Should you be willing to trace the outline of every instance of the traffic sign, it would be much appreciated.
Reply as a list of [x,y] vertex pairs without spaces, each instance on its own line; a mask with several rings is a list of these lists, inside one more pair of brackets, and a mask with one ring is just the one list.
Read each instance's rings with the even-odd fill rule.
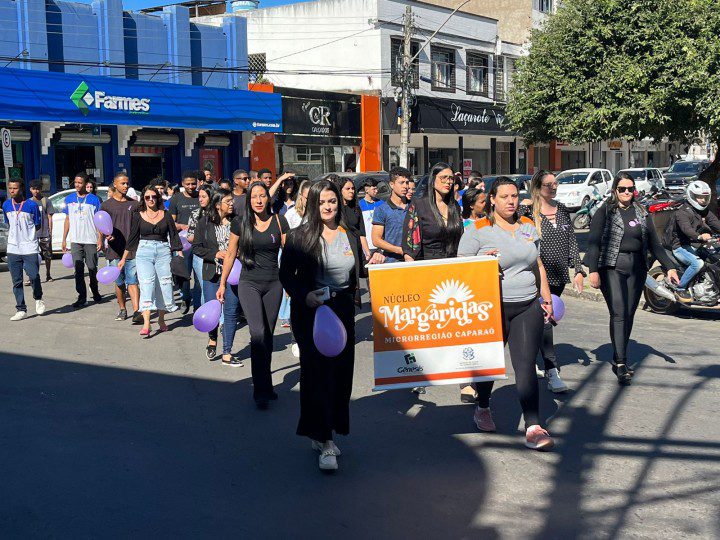
[[10,168],[14,166],[13,162],[12,149],[12,140],[10,130],[6,128],[2,128],[0,131],[0,138],[2,143],[2,147],[4,164],[5,168]]

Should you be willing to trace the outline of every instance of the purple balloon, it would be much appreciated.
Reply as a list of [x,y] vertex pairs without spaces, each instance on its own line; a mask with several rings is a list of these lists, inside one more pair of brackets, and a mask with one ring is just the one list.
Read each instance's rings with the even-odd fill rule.
[[106,266],[97,271],[97,278],[99,282],[106,285],[114,282],[119,276],[121,271],[118,267],[112,266]]
[[93,219],[96,229],[105,235],[111,235],[113,231],[113,225],[112,220],[110,216],[106,211],[100,210],[95,213]]
[[207,302],[196,310],[193,316],[193,325],[199,332],[207,333],[217,327],[219,323],[222,309],[221,303],[216,299]]
[[73,268],[74,266],[72,254],[69,252],[62,254],[62,258],[61,260],[63,265],[67,268]]
[[227,283],[231,285],[238,285],[240,276],[242,270],[242,266],[241,262],[237,259],[235,259],[231,270],[227,279]]
[[182,244],[183,251],[187,251],[191,249],[191,243],[188,241],[187,236],[187,230],[183,230],[179,232],[179,236]]
[[319,352],[326,357],[336,357],[344,350],[347,343],[347,334],[344,326],[338,317],[329,307],[322,305],[316,311],[314,323],[313,334],[314,343]]
[[563,300],[555,294],[551,295],[553,310],[553,317],[558,323],[564,317],[565,313],[565,305]]

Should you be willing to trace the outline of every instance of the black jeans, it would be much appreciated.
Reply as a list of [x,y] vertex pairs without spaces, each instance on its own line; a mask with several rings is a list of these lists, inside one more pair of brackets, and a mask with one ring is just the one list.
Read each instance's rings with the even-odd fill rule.
[[87,301],[87,288],[85,283],[84,274],[85,266],[87,266],[91,291],[94,297],[100,296],[97,279],[98,255],[96,244],[87,244],[71,243],[71,250],[74,266],[74,271],[76,290],[78,294],[78,301],[83,302]]
[[271,357],[273,349],[273,335],[283,294],[283,290],[280,281],[258,282],[241,280],[237,288],[238,298],[245,314],[250,334],[251,344],[251,369],[255,399],[269,399],[273,392],[271,369]]
[[647,268],[641,253],[624,253],[620,252],[615,267],[604,267],[599,269],[600,281],[600,288],[609,310],[610,316],[610,336],[614,351],[613,364],[623,364],[627,362],[627,347],[633,326],[634,318],[640,300],[647,274]]
[[[552,369],[557,368],[556,355],[554,347],[553,328],[552,324],[548,322],[544,324],[541,348],[540,350],[544,363],[544,368],[546,371]],[[565,284],[559,285],[550,285],[551,294],[560,297],[565,288]]]
[[[517,389],[526,427],[539,424],[539,393],[537,377],[535,371],[535,360],[541,343],[544,321],[544,312],[537,298],[524,302],[503,302],[502,306],[503,316],[503,334],[505,342],[509,345],[509,350],[512,364],[515,375]],[[489,401],[493,386],[493,381],[475,383],[477,394],[477,404],[481,407],[489,407]]]

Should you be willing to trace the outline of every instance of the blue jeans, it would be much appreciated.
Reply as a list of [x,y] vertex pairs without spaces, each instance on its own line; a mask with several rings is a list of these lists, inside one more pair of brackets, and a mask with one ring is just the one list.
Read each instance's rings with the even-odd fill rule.
[[161,310],[171,313],[177,309],[173,296],[173,282],[170,264],[172,256],[169,244],[165,242],[150,240],[140,240],[136,254],[135,261],[140,291],[140,298],[139,311]]
[[23,271],[25,272],[32,283],[33,291],[33,297],[36,301],[42,299],[43,294],[39,274],[39,262],[37,253],[22,255],[7,253],[7,260],[11,276],[17,311],[27,311],[27,307],[25,303],[23,284]]
[[184,282],[182,288],[182,295],[183,301],[188,302],[192,299],[193,309],[198,309],[202,303],[202,258],[193,256],[191,250],[183,253],[184,255],[188,271],[191,275],[191,280],[194,272],[194,281],[192,290],[190,286],[190,280]]
[[673,254],[683,265],[687,266],[686,270],[683,273],[678,288],[682,289],[686,289],[691,280],[697,275],[703,266],[703,262],[697,255],[696,249],[692,246],[686,245],[673,250]]
[[230,354],[232,349],[235,335],[237,329],[240,309],[238,297],[238,287],[227,284],[225,294],[223,308],[224,322],[222,331],[223,339],[223,354]]

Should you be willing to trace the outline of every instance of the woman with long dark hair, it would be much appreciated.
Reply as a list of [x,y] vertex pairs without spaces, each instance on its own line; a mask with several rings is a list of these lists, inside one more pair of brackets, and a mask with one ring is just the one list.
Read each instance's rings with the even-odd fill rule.
[[612,369],[621,385],[630,385],[634,372],[627,364],[627,348],[633,325],[635,315],[646,279],[649,261],[648,254],[652,253],[665,269],[668,277],[675,283],[679,283],[678,274],[672,261],[667,255],[658,237],[652,218],[644,208],[634,200],[635,180],[627,173],[620,173],[615,177],[611,191],[611,198],[600,208],[592,219],[585,262],[590,271],[589,277],[592,288],[600,288],[610,313],[610,335],[613,347]]
[[[279,277],[278,254],[283,245],[289,227],[284,217],[270,213],[270,196],[268,188],[261,182],[254,182],[248,188],[245,211],[232,222],[226,260],[229,264],[224,264],[219,288],[216,296],[219,301],[225,301],[227,281],[232,266],[230,262],[238,258],[243,265],[239,283],[236,287],[231,285],[228,290],[235,290],[249,327],[251,343],[251,362],[254,400],[259,409],[266,409],[270,401],[278,398],[273,389],[271,370],[271,359],[273,348],[273,336],[283,292]],[[223,336],[225,340],[225,328],[231,324],[226,314]],[[234,323],[233,328],[228,330],[228,335],[234,337]],[[224,341],[223,350],[227,347]]]
[[[192,250],[197,259],[202,261],[201,275],[203,282],[203,296],[208,299],[215,299],[219,288],[222,271],[227,253],[230,237],[230,225],[233,214],[233,196],[229,190],[220,189],[214,191],[202,215],[194,225],[194,235],[192,243]],[[218,326],[208,333],[208,344],[206,348],[206,357],[211,361],[215,359],[217,351]]]
[[460,208],[455,199],[454,185],[456,180],[451,166],[445,163],[437,163],[430,170],[428,180],[428,192],[426,196],[414,198],[408,208],[404,223],[403,246],[405,261],[441,259],[456,256],[458,244],[463,232],[463,225]]
[[[320,452],[319,467],[323,470],[336,470],[340,451],[333,440],[334,434],[348,435],[349,431],[349,404],[353,379],[355,336],[355,309],[354,300],[359,278],[360,256],[357,242],[342,224],[342,196],[336,185],[329,180],[322,180],[311,187],[308,193],[305,220],[298,228],[291,231],[283,251],[280,276],[283,286],[292,298],[291,320],[293,332],[300,349],[300,390],[301,410],[297,434],[311,438],[312,447]],[[335,358],[327,358],[318,351],[313,341],[313,327],[316,309],[323,304],[331,308],[341,321],[347,333],[347,342],[343,351]]]
[[[510,178],[500,176],[492,185],[486,203],[486,217],[465,229],[458,251],[458,256],[498,255],[501,274],[503,337],[508,346],[526,427],[526,447],[537,450],[547,450],[553,446],[553,440],[545,429],[540,426],[538,381],[535,372],[535,359],[541,343],[544,320],[550,320],[553,314],[550,291],[542,261],[539,255],[539,235],[532,221],[519,215],[519,188]],[[493,381],[476,383],[477,399],[474,420],[478,429],[485,432],[496,430],[490,409],[490,398],[493,386]]]
[[164,319],[165,313],[177,310],[174,300],[172,275],[170,265],[173,251],[182,257],[182,245],[174,222],[169,212],[164,210],[160,193],[154,186],[147,186],[143,189],[140,207],[132,216],[130,233],[123,256],[117,267],[122,270],[129,255],[134,252],[140,292],[139,307],[143,317],[143,327],[140,332],[141,337],[149,337],[151,328],[150,317],[152,310],[157,310],[160,332],[164,332],[168,329]]
[[[559,297],[570,282],[569,267],[574,269],[573,283],[577,291],[582,291],[585,273],[580,259],[578,246],[568,209],[561,203],[555,201],[558,184],[553,173],[540,169],[533,176],[530,182],[530,190],[531,198],[528,203],[522,203],[519,212],[533,221],[540,236],[540,256],[546,271],[551,293]],[[553,339],[553,326],[547,321],[544,327],[542,344],[540,350],[544,363],[545,376],[550,390],[556,393],[566,392],[569,388],[559,375]]]
[[295,202],[299,186],[297,178],[293,175],[288,177],[282,181],[272,201],[272,213],[283,215],[289,210],[295,206]]
[[[366,234],[366,229],[361,210],[359,206],[357,195],[353,179],[345,177],[341,178],[336,174],[331,174],[327,176],[327,180],[332,181],[341,194],[342,200],[342,205],[341,212],[343,221],[348,230],[354,234],[359,240],[362,253],[367,261],[370,257],[370,252]],[[361,277],[366,277],[364,266],[361,270]]]
[[[191,212],[188,222],[187,234],[186,239],[192,244],[194,240],[195,230],[200,219],[207,214],[214,191],[212,184],[203,184],[198,189],[198,207]],[[203,276],[203,259],[200,257],[193,257],[192,264],[192,270],[199,284],[201,291],[201,297],[200,304],[203,305],[208,297],[204,294]],[[184,312],[189,311],[189,304],[187,304]]]
[[[416,197],[409,203],[403,226],[402,246],[405,261],[426,260],[455,257],[457,253],[457,247],[463,232],[463,224],[460,208],[455,198],[454,189],[456,178],[450,164],[438,163],[431,168],[428,178],[428,193],[423,197]],[[421,386],[412,389],[413,393],[424,394],[425,388]]]

